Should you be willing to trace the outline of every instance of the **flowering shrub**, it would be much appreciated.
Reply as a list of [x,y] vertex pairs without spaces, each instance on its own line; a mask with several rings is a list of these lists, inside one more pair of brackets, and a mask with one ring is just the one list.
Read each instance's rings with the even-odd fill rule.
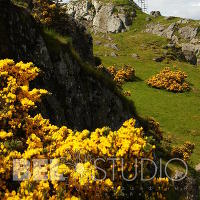
[[182,146],[174,147],[172,147],[172,156],[175,157],[182,159],[185,159],[183,160],[188,161],[194,149],[195,145],[189,141],[186,141]]
[[131,96],[131,92],[130,91],[126,91],[122,94],[124,94],[124,96]]
[[55,19],[55,17],[58,11],[55,3],[53,3],[48,0],[33,0],[33,3],[34,7],[32,11],[33,15],[36,20],[41,22],[42,24],[46,25],[50,25]]
[[183,72],[178,70],[174,71],[170,70],[170,68],[165,68],[158,74],[152,77],[148,80],[147,79],[147,84],[153,87],[161,89],[165,89],[169,91],[178,92],[183,92],[189,90],[189,86],[188,83],[185,82],[185,80],[187,77],[186,73]]
[[103,71],[109,74],[110,74],[113,79],[117,84],[117,85],[121,86],[125,81],[132,81],[135,77],[135,71],[133,67],[127,66],[126,65],[123,67],[117,70],[114,66],[109,66],[111,67],[106,68],[102,65],[98,66],[98,69]]
[[[45,119],[39,114],[33,117],[29,113],[30,110],[36,107],[35,103],[40,101],[42,96],[48,93],[46,90],[36,89],[30,90],[29,86],[29,82],[35,78],[40,70],[31,63],[26,63],[20,62],[15,64],[13,60],[6,59],[0,61],[0,125],[1,129],[0,134],[0,199],[20,199],[84,199],[111,199],[119,197],[124,183],[122,172],[129,180],[135,176],[135,167],[141,172],[141,158],[153,159],[152,154],[156,146],[150,144],[148,138],[143,136],[143,128],[135,128],[135,120],[131,119],[125,122],[119,130],[113,132],[109,127],[99,128],[92,132],[86,130],[80,131],[73,131],[64,126],[60,128],[51,124],[49,120]],[[44,173],[41,173],[37,160],[34,166],[31,163],[30,170],[31,173],[29,179],[20,181],[13,183],[12,180],[13,167],[20,169],[20,165],[13,166],[13,159],[27,159],[31,161],[33,159],[55,159],[50,163],[43,164],[52,171],[47,171],[47,176],[44,180],[36,181],[34,177],[45,177]],[[157,199],[165,199],[164,195],[168,188],[168,179],[162,178],[154,178],[152,183],[155,187],[152,191],[144,190],[141,197],[148,199],[151,196]],[[134,195],[137,196],[141,187],[145,187],[144,183],[137,178],[129,184],[135,186]],[[101,170],[97,170],[100,168],[106,170],[106,176],[103,180]],[[15,176],[21,178],[21,171],[15,170]],[[98,168],[92,160],[98,158],[102,158],[98,162]],[[66,177],[63,182],[58,180],[62,173]],[[145,171],[144,178],[148,177],[151,172]],[[117,158],[114,165],[110,160],[113,158]],[[113,170],[115,171],[115,178],[112,180]],[[149,163],[143,163],[146,169]]]
[[125,66],[118,70],[115,70],[113,66],[112,66],[108,68],[108,70],[114,77],[114,81],[115,81],[119,84],[123,84],[125,80],[126,81],[131,81],[133,80],[135,76],[135,72],[134,68],[133,68],[129,66]]

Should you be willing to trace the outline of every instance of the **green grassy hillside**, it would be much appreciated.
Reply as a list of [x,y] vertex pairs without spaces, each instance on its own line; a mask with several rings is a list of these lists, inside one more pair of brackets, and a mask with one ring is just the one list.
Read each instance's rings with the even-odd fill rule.
[[[121,66],[125,64],[133,66],[136,70],[137,81],[125,83],[123,87],[124,90],[130,90],[132,94],[129,98],[134,101],[138,114],[144,117],[150,116],[155,118],[160,124],[162,129],[165,133],[166,136],[170,134],[174,145],[183,144],[183,142],[188,140],[195,143],[195,150],[191,158],[193,167],[196,163],[200,163],[200,69],[187,63],[178,61],[174,61],[169,58],[160,63],[153,61],[153,58],[163,55],[166,51],[165,47],[169,41],[167,39],[150,34],[143,33],[145,26],[148,22],[144,19],[148,16],[140,11],[138,11],[136,20],[134,21],[130,31],[124,33],[114,34],[97,34],[93,35],[94,41],[94,54],[102,59],[102,63],[106,66],[114,65],[117,67]],[[178,94],[161,90],[150,88],[145,82],[148,78],[157,73],[166,66],[169,67],[177,67],[188,74],[188,80],[191,86],[191,90],[188,92]],[[163,16],[152,20],[152,21],[168,24],[179,20],[179,18],[175,18],[171,20],[165,20]],[[107,47],[109,43],[115,44],[119,49],[118,51],[111,48]],[[110,56],[113,51],[119,56],[115,57]],[[138,54],[139,58],[135,58],[131,56],[133,54]],[[191,20],[191,24],[195,24],[195,22]]]

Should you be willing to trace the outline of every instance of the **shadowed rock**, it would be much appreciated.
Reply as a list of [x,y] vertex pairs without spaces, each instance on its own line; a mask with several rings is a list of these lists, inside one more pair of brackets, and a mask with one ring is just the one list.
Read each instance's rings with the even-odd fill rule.
[[[0,59],[10,58],[16,61],[32,62],[42,69],[43,73],[30,87],[45,88],[53,94],[43,99],[42,104],[39,108],[39,110],[45,118],[49,118],[51,122],[57,125],[66,125],[70,128],[81,130],[84,129],[94,129],[98,127],[107,126],[116,129],[121,126],[122,122],[131,117],[133,113],[133,107],[122,99],[121,95],[117,92],[114,85],[95,70],[92,66],[88,66],[72,48],[71,44],[61,44],[54,38],[52,38],[40,29],[30,14],[26,10],[0,0],[0,34],[1,38],[0,47]],[[83,46],[82,44],[87,44],[88,40],[87,34],[83,38],[84,30],[74,23],[69,23],[64,25],[67,26],[67,30],[72,29],[76,40],[76,48],[78,48],[80,43],[80,54],[84,57],[88,50],[88,45]],[[69,32],[72,37],[74,36]]]

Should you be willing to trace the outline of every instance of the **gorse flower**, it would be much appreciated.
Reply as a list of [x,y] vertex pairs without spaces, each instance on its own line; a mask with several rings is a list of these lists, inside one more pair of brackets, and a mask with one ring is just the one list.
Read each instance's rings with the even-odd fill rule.
[[112,66],[111,66],[107,68],[106,69],[103,65],[99,65],[101,66],[98,66],[98,70],[99,70],[109,73],[118,86],[120,86],[126,81],[132,81],[135,77],[135,70],[134,68],[130,66],[126,66],[126,65],[120,68],[121,69],[116,69],[116,67]]
[[112,66],[108,68],[108,71],[113,75],[114,79],[115,82],[120,85],[124,83],[126,81],[131,81],[133,80],[135,76],[135,72],[134,68],[129,66],[125,66],[118,70],[114,69],[114,67]]
[[38,21],[45,25],[47,25],[47,26],[52,24],[52,23],[55,19],[56,14],[57,10],[56,8],[56,4],[51,2],[52,1],[44,0],[35,0],[33,1],[34,7],[34,8],[32,12],[33,12],[33,17]]
[[186,73],[183,72],[178,70],[174,71],[170,70],[170,68],[165,68],[158,74],[154,76],[147,80],[147,84],[153,87],[161,89],[165,89],[169,91],[178,92],[183,92],[189,90],[189,86],[187,82],[185,80],[187,77]]
[[[150,144],[148,138],[143,136],[143,128],[135,128],[136,120],[134,119],[127,120],[117,131],[112,131],[109,127],[98,128],[94,131],[82,130],[84,131],[73,131],[65,126],[60,128],[52,124],[40,114],[33,117],[29,114],[30,110],[36,107],[35,103],[40,101],[42,96],[49,93],[45,90],[36,89],[30,90],[29,86],[29,82],[35,78],[39,73],[39,69],[31,63],[26,63],[20,62],[15,64],[13,60],[6,59],[0,61],[0,128],[0,199],[37,199],[41,200],[50,199],[108,199],[117,198],[124,183],[121,173],[128,174],[129,179],[134,177],[136,164],[139,170],[141,170],[141,158],[146,158],[153,159],[152,154],[156,146]],[[50,163],[46,163],[45,166],[58,172],[59,175],[63,174],[68,178],[63,181],[58,181],[55,175],[47,171],[47,180],[37,181],[34,180],[34,176],[41,176],[38,165],[34,170],[32,164],[30,167],[31,174],[29,179],[19,182],[14,188],[11,183],[13,168],[13,159],[57,159]],[[159,199],[164,199],[164,194],[168,187],[168,180],[160,181],[155,181],[151,184],[158,184],[160,189],[151,194],[146,190],[144,194],[144,198],[152,195]],[[107,173],[106,178],[102,180],[102,175],[92,160],[84,159],[90,156],[94,159],[101,158],[104,160],[99,160],[98,165],[101,169],[105,169]],[[109,160],[116,157],[120,159],[115,162],[115,180],[112,180],[113,168],[113,164]],[[137,179],[130,184],[138,186],[142,186],[141,180]],[[20,150],[18,145],[11,146],[12,141],[20,141]],[[80,153],[78,163],[76,153]],[[57,160],[60,165],[56,166]],[[145,176],[149,175],[148,171]],[[134,194],[137,195],[137,190]],[[68,163],[75,163],[74,165]],[[16,174],[20,177],[22,175]]]
[[173,157],[177,157],[186,161],[188,161],[194,149],[195,145],[192,143],[188,141],[186,141],[183,145],[174,147],[172,147],[172,149],[171,153]]

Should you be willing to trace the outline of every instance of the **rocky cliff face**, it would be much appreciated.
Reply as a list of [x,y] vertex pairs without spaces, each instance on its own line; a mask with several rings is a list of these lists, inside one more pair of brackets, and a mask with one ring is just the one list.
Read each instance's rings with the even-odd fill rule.
[[[40,108],[44,116],[50,118],[52,122],[59,125],[64,124],[71,128],[78,129],[83,129],[85,128],[92,129],[106,125],[116,129],[123,121],[132,116],[132,108],[123,102],[119,94],[109,87],[109,84],[106,84],[104,79],[92,68],[83,63],[73,50],[70,44],[61,46],[59,50],[56,54],[52,54],[49,49],[50,45],[47,45],[47,41],[35,22],[26,10],[17,7],[7,2],[0,2],[0,34],[1,38],[0,47],[0,59],[9,58],[19,61],[22,60],[26,62],[32,61],[36,65],[42,69],[44,73],[37,81],[33,83],[33,87],[45,88],[53,94],[44,99],[42,106]],[[71,29],[75,29],[84,35],[83,30],[76,27],[71,27]],[[84,53],[89,51],[86,46]],[[87,37],[85,37],[85,41],[81,41],[87,43]],[[65,24],[70,29],[70,24]]]
[[76,19],[80,21],[88,26],[93,28],[95,30],[93,31],[104,32],[108,32],[115,33],[122,32],[128,29],[136,15],[135,7],[133,6],[137,6],[133,3],[130,3],[129,7],[125,6],[117,6],[113,4],[109,3],[103,3],[102,1],[94,0],[90,1],[86,0],[81,1],[71,0],[70,2],[63,6],[66,8],[68,14],[72,16]]

